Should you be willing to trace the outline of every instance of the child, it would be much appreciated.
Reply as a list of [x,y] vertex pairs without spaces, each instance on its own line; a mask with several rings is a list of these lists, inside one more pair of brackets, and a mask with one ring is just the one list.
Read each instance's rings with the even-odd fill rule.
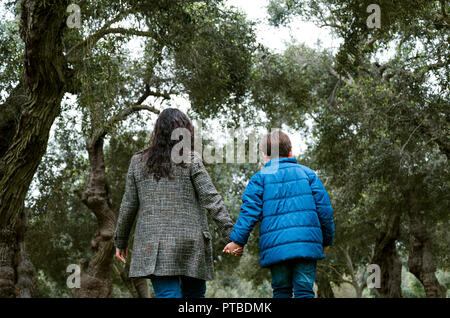
[[314,298],[313,284],[315,279],[317,259],[324,258],[329,246],[333,244],[334,232],[333,210],[331,206],[328,194],[314,171],[307,167],[298,164],[296,159],[292,157],[292,149],[289,137],[281,131],[276,131],[264,137],[261,143],[261,148],[263,155],[267,162],[264,169],[255,174],[250,180],[243,194],[241,211],[233,231],[230,235],[231,242],[224,248],[224,252],[240,255],[256,222],[261,221],[259,246],[260,262],[261,266],[270,268],[272,277],[273,298],[291,298],[293,293],[296,298]]

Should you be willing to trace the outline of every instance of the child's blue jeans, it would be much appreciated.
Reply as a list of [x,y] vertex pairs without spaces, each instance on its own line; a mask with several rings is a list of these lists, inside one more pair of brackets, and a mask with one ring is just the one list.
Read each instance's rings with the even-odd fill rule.
[[293,292],[295,298],[314,298],[315,294],[313,290],[314,281],[315,281],[317,261],[316,260],[296,259],[294,260],[290,260],[271,266],[273,297],[276,298],[291,298]]
[[185,276],[155,276],[153,275],[149,277],[151,280],[155,294],[156,298],[204,298],[206,290],[206,281],[201,279],[194,278]]

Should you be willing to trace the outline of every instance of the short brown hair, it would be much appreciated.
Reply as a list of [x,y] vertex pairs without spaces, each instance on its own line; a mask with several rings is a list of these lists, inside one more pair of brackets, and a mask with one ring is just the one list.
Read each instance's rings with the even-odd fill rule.
[[278,150],[278,157],[288,157],[292,147],[291,142],[289,136],[280,130],[276,130],[264,136],[261,141],[261,151],[266,155],[270,157],[275,156],[276,158],[277,154],[276,153],[272,154],[272,150]]

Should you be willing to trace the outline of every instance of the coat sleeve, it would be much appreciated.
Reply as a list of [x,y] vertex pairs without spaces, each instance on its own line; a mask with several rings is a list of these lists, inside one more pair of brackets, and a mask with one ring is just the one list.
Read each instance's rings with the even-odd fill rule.
[[139,201],[134,175],[134,166],[135,158],[134,155],[131,159],[126,179],[126,183],[125,190],[122,200],[119,212],[119,215],[115,232],[114,239],[115,246],[120,249],[124,249],[127,248],[130,232],[136,216],[139,206]]
[[191,180],[198,195],[201,206],[206,209],[217,225],[222,236],[228,243],[230,241],[229,236],[233,228],[233,223],[225,206],[222,197],[217,191],[205,167],[199,154],[194,153],[193,158],[191,174]]
[[310,169],[305,167],[306,172],[308,176],[312,192],[315,202],[316,206],[316,210],[320,221],[323,238],[323,246],[332,246],[335,232],[335,227],[333,217],[333,209],[330,202],[329,196],[325,188],[320,180],[314,171]]
[[246,244],[250,234],[256,223],[261,220],[263,204],[263,187],[262,180],[260,173],[256,173],[250,180],[243,194],[241,209],[238,219],[230,236],[230,239],[234,242],[242,246]]

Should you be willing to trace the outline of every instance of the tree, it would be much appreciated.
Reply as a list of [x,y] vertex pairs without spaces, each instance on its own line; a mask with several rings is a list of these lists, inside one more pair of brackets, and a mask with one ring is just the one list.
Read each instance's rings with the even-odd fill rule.
[[[32,0],[20,2],[21,37],[24,43],[23,66],[23,78],[21,79],[24,90],[19,86],[13,90],[14,95],[10,96],[6,106],[2,104],[1,111],[5,111],[15,118],[3,122],[0,128],[0,135],[7,136],[6,140],[2,140],[2,152],[0,156],[0,252],[2,258],[0,269],[0,297],[15,297],[18,293],[15,287],[19,288],[21,279],[20,260],[18,252],[20,239],[16,233],[15,228],[21,214],[23,214],[25,196],[41,158],[45,152],[50,129],[53,122],[60,110],[60,104],[67,84],[65,79],[69,76],[70,72],[63,53],[62,34],[66,28],[64,18],[67,1],[51,1],[44,3]],[[14,134],[3,134],[7,131],[14,131]]]
[[[245,21],[233,12],[226,12],[217,8],[217,4],[185,4],[176,8],[179,16],[173,16],[167,31],[174,32],[173,38],[151,39],[146,42],[146,57],[151,61],[135,68],[127,78],[122,79],[113,72],[111,76],[113,84],[103,85],[100,90],[89,90],[90,85],[102,82],[101,77],[96,80],[93,76],[86,77],[86,87],[80,94],[80,104],[88,110],[89,125],[85,130],[89,132],[86,143],[91,166],[90,180],[86,189],[80,193],[80,198],[96,216],[99,228],[91,242],[95,252],[88,266],[84,269],[81,282],[82,287],[75,292],[78,297],[108,297],[112,295],[112,281],[110,277],[110,267],[112,260],[113,246],[112,235],[115,229],[116,217],[109,200],[103,151],[103,139],[110,129],[118,122],[125,120],[129,114],[142,110],[148,110],[156,114],[160,112],[154,106],[141,105],[149,97],[161,98],[163,102],[175,95],[187,94],[192,100],[193,108],[209,110],[212,101],[214,107],[219,107],[228,99],[231,92],[239,93],[240,80],[233,75],[234,70],[225,68],[234,63],[245,69],[245,61],[238,60],[241,56],[251,54],[248,50],[251,46],[251,32]],[[126,95],[121,96],[124,85],[123,80],[131,80],[138,74],[142,80],[142,94],[137,101],[110,118],[106,118],[104,109],[129,99]],[[93,58],[93,63],[88,65],[92,69],[102,70],[102,65],[96,61],[101,61],[102,56]],[[158,69],[169,63],[174,63],[173,76],[166,69],[164,74]],[[197,86],[199,82],[203,81],[206,75],[215,77],[214,81],[209,81]],[[190,32],[182,38],[177,32],[181,27]],[[228,55],[220,54],[223,44],[227,44]],[[103,56],[110,55],[111,49],[107,46]],[[198,62],[193,64],[191,59],[186,59],[190,54]],[[208,58],[197,53],[207,51]],[[247,77],[241,68],[241,77]],[[173,19],[177,19],[179,24],[174,24]],[[108,86],[113,87],[112,91],[108,91]],[[104,97],[100,101],[99,96]]]
[[[198,96],[199,104],[209,102],[219,108],[230,95],[237,97],[244,91],[247,78],[248,58],[252,53],[252,42],[254,37],[249,27],[239,14],[221,9],[221,1],[144,1],[109,2],[95,3],[84,1],[79,4],[83,16],[83,22],[79,28],[70,29],[66,24],[68,1],[54,1],[42,3],[38,1],[22,1],[20,33],[24,43],[24,76],[10,94],[7,101],[0,109],[5,115],[1,128],[2,148],[0,171],[1,190],[0,195],[0,224],[2,231],[0,237],[2,255],[6,255],[0,274],[7,284],[1,287],[1,296],[14,296],[14,282],[18,280],[14,273],[16,243],[14,228],[17,218],[21,213],[25,196],[38,165],[45,151],[51,126],[61,110],[61,103],[64,93],[80,94],[86,74],[86,58],[103,45],[108,45],[111,52],[118,48],[131,36],[149,37],[150,48],[159,53],[160,60],[149,61],[155,65],[164,62],[162,58],[170,57],[177,70],[186,75],[176,83],[182,86],[195,101]],[[218,80],[210,83],[214,90],[207,90],[209,95],[203,96],[193,84],[206,73]],[[192,60],[183,60],[184,54],[196,50],[197,61],[201,62],[206,53],[218,57],[203,65],[191,64]],[[150,89],[156,84],[168,89],[165,82],[148,83],[151,75],[140,79]],[[132,22],[131,28],[115,27],[122,21]],[[208,34],[213,41],[202,41],[199,35],[206,39]],[[146,30],[141,30],[140,25],[147,26]],[[192,76],[194,70],[201,73]],[[229,45],[223,52],[223,45]],[[149,72],[155,71],[149,66]],[[240,72],[233,72],[237,67]]]
[[[431,247],[435,241],[427,237],[436,231],[440,222],[449,222],[441,213],[441,208],[448,209],[448,204],[441,189],[447,186],[446,177],[448,170],[441,164],[448,159],[448,140],[443,136],[448,135],[448,113],[443,106],[448,98],[448,75],[444,70],[448,62],[448,5],[442,1],[405,1],[399,2],[381,1],[382,27],[376,30],[368,28],[365,21],[368,15],[365,11],[369,2],[337,1],[272,1],[269,8],[273,23],[280,23],[298,14],[315,21],[320,25],[329,27],[344,40],[333,64],[329,64],[327,74],[335,77],[334,81],[328,77],[328,91],[322,91],[315,103],[319,105],[314,114],[317,141],[311,149],[311,155],[316,166],[326,175],[330,176],[331,186],[344,196],[337,199],[347,201],[346,205],[349,210],[369,199],[368,216],[377,228],[372,262],[380,265],[384,282],[380,291],[382,297],[401,297],[400,281],[401,265],[398,253],[399,244],[409,247],[410,268],[423,283],[429,297],[443,296],[442,289],[434,275],[436,259],[442,258],[438,249]],[[390,47],[395,48],[396,54],[385,63],[378,62],[380,51]],[[428,226],[419,227],[420,221],[416,216],[419,210],[427,212]],[[431,177],[438,193],[431,200],[428,184]],[[428,202],[426,206],[413,201],[413,197],[422,202]],[[411,240],[405,239],[405,231],[409,233]],[[393,42],[396,38],[400,39],[398,44]]]

